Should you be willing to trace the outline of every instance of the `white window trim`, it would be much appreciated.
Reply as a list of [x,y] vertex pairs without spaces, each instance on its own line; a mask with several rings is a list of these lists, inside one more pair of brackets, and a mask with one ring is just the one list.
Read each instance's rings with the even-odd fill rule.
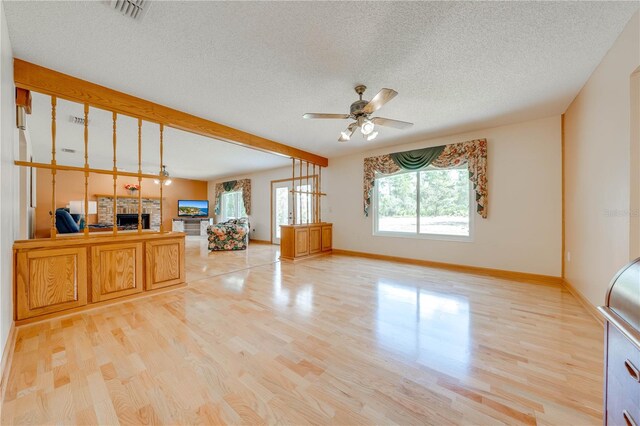
[[[230,219],[234,219],[241,218],[240,211],[240,202],[243,202],[242,197],[242,191],[232,191],[230,192],[224,192],[221,196],[220,204],[221,218],[222,221],[226,221]],[[225,207],[225,199],[231,194],[235,195],[236,199],[236,217],[224,217]]]
[[[415,233],[404,232],[382,231],[378,231],[378,203],[379,199],[378,195],[379,185],[374,185],[373,191],[373,236],[397,238],[420,239],[444,241],[457,242],[474,242],[475,223],[474,194],[472,183],[469,180],[469,190],[468,194],[469,206],[469,235],[465,236],[448,234],[440,234],[418,233],[420,217],[417,213],[417,224]],[[420,170],[411,170],[403,171],[390,175],[380,174],[376,174],[375,178],[384,177],[407,173],[415,173],[421,171],[432,169],[448,170],[454,168],[436,168],[431,166]],[[417,175],[416,184],[416,188],[417,206],[416,213],[420,211],[420,179]]]

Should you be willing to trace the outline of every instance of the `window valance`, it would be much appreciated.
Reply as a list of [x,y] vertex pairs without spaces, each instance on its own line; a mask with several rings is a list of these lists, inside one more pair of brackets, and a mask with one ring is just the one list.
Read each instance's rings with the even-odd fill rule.
[[242,179],[240,180],[227,181],[215,184],[215,198],[214,202],[216,214],[220,214],[220,201],[221,195],[225,192],[229,192],[242,191],[242,198],[245,210],[247,215],[251,214],[251,179]]
[[389,175],[404,170],[420,170],[430,165],[440,168],[448,168],[468,164],[469,178],[473,185],[476,195],[477,212],[482,218],[487,218],[487,144],[486,139],[480,139],[465,142],[383,155],[364,159],[364,213],[368,216],[371,199],[371,193],[374,186],[376,173]]

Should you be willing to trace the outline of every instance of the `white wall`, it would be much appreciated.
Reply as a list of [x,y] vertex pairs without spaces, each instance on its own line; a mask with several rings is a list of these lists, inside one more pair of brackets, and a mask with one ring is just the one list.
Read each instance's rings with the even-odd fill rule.
[[252,231],[251,238],[259,240],[270,241],[271,237],[270,225],[271,221],[271,181],[274,180],[286,179],[291,177],[291,167],[285,167],[247,174],[232,176],[221,179],[210,181],[208,187],[210,207],[212,212],[215,207],[214,203],[215,195],[215,184],[222,182],[249,178],[251,179],[252,191],[251,197],[252,211],[249,217]]
[[[554,276],[561,276],[561,117],[554,117],[471,132],[331,159],[326,175],[327,207],[326,220],[334,222],[334,248],[386,255]],[[365,217],[363,211],[363,159],[366,157],[481,138],[488,140],[488,189],[489,193],[488,218],[483,219],[475,213],[473,242],[461,242],[373,236],[372,215]]]
[[[583,88],[565,113],[565,193],[566,251],[570,253],[571,260],[565,263],[565,278],[594,305],[603,304],[608,285],[615,272],[631,259],[630,247],[636,246],[631,240],[640,238],[637,234],[631,236],[630,217],[639,213],[630,209],[637,204],[638,195],[630,184],[631,180],[638,180],[637,169],[638,158],[631,162],[631,152],[638,153],[638,147],[631,144],[630,118],[631,90],[630,76],[640,65],[640,17],[636,13],[591,76]],[[630,176],[632,163],[636,166],[636,176]],[[636,127],[639,120],[635,117]]]
[[15,124],[15,90],[13,80],[13,58],[4,11],[4,5],[0,3],[0,354],[4,349],[12,321],[13,306],[12,301],[12,245],[18,234],[18,185],[17,169],[13,164],[17,141],[17,132]]

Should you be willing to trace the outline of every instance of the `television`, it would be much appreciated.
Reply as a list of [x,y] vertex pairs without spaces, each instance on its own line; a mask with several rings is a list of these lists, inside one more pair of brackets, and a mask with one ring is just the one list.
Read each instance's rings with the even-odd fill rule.
[[201,217],[208,217],[209,213],[209,204],[208,200],[178,200],[178,216]]

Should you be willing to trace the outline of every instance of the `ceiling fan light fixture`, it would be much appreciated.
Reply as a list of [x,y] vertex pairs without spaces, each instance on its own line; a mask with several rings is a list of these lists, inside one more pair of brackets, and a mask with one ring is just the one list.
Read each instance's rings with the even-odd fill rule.
[[361,125],[361,133],[366,136],[370,135],[374,130],[375,126],[373,122],[367,119],[364,119]]
[[375,131],[376,126],[391,127],[399,129],[404,129],[410,127],[413,123],[379,117],[370,118],[371,115],[399,94],[394,90],[387,88],[382,89],[369,101],[363,99],[363,94],[367,87],[363,85],[357,85],[354,89],[360,98],[351,104],[349,110],[349,114],[307,113],[303,115],[303,119],[351,119],[356,120],[350,124],[346,130],[341,132],[338,141],[343,142],[349,141],[359,127],[362,136],[368,141],[374,140],[378,135],[378,131]]
[[162,165],[162,170],[159,175],[160,175],[160,178],[154,179],[154,183],[156,184],[160,184],[163,182],[165,183],[162,183],[166,186],[171,185],[172,181],[169,174],[166,170],[166,165]]

